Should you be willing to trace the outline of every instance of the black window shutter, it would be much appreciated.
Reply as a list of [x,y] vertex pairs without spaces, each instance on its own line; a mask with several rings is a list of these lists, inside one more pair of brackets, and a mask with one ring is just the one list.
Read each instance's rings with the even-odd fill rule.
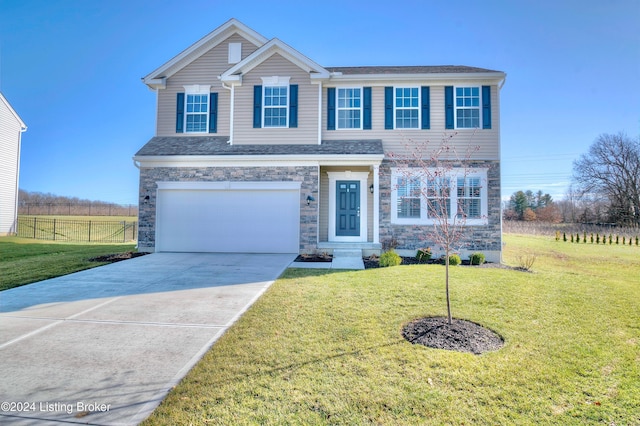
[[491,129],[491,105],[490,86],[482,86],[482,114],[483,126],[482,124],[483,129]]
[[327,130],[335,130],[336,126],[335,122],[336,116],[335,108],[336,88],[328,88],[327,91]]
[[453,86],[445,86],[445,129],[454,129],[454,108],[453,103],[454,105],[453,94]]
[[372,111],[371,98],[371,87],[364,87],[363,90],[363,129],[368,130],[372,129],[372,120],[371,115]]
[[254,103],[253,126],[255,128],[262,128],[262,85],[254,85]]
[[184,133],[184,117],[185,97],[185,93],[177,93],[176,117],[176,133]]
[[289,128],[298,128],[298,85],[289,85]]
[[209,133],[217,133],[217,126],[218,104],[218,93],[210,93],[209,118]]
[[422,119],[421,128],[424,130],[430,129],[430,87],[426,86],[421,86],[421,111]]
[[389,130],[394,128],[393,117],[394,108],[393,107],[393,87],[385,87],[385,98],[384,102],[385,112],[385,129]]

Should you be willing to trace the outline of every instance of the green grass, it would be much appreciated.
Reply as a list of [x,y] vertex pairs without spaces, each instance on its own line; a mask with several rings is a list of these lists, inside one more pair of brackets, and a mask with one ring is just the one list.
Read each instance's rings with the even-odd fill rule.
[[13,237],[0,237],[0,291],[42,280],[55,277],[105,264],[97,262],[91,262],[87,259],[102,255],[136,250],[132,244],[105,244],[57,243]]
[[444,268],[438,265],[401,266],[361,271],[333,271],[289,269],[262,298],[223,336],[147,420],[144,425],[169,424],[302,424],[403,424],[543,424],[576,425],[592,424],[639,425],[640,417],[640,250],[626,247],[598,247],[554,242],[553,238],[506,235],[505,262],[517,266],[520,254],[535,253],[534,274],[512,270],[452,267],[452,308],[454,316],[478,322],[501,334],[507,342],[502,349],[479,356],[428,348],[403,341],[399,333],[404,324],[420,316],[445,315]]

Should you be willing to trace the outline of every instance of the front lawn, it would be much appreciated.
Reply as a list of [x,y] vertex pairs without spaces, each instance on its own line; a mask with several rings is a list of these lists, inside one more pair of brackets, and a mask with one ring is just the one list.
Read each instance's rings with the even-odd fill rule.
[[506,340],[503,349],[479,355],[432,349],[406,342],[399,333],[404,324],[421,316],[446,315],[443,265],[418,265],[356,271],[289,269],[262,298],[222,337],[144,424],[350,424],[492,424],[633,425],[640,423],[640,252],[637,248],[566,244],[550,238],[506,235],[505,262],[516,267],[523,253],[535,254],[534,273],[495,268],[452,267],[452,315],[479,323],[499,333]]
[[103,262],[93,262],[88,259],[107,254],[125,252],[135,250],[135,244],[84,244],[44,242],[40,240],[36,240],[12,237],[1,237],[0,242],[0,291],[30,283],[106,264]]

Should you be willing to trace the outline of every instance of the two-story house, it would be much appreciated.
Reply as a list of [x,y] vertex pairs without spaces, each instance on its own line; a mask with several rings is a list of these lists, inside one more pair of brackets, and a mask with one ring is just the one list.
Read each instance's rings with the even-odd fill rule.
[[462,152],[469,143],[479,146],[469,159],[463,178],[452,169],[448,203],[466,209],[465,251],[483,251],[489,260],[499,261],[501,253],[499,92],[506,78],[503,72],[464,66],[324,67],[276,38],[269,40],[233,18],[142,79],[157,95],[156,135],[133,156],[140,173],[139,250],[148,251],[287,253],[331,252],[335,248],[348,247],[378,253],[385,241],[395,240],[398,253],[415,254],[415,248],[435,245],[423,238],[434,222],[423,196],[416,194],[415,185],[430,185],[423,178],[409,179],[405,172],[401,173],[389,153],[406,152],[413,141],[441,141],[444,135],[457,133],[451,140]]
[[17,219],[19,184],[20,156],[22,133],[26,131],[27,127],[3,95],[4,94],[0,93],[0,236],[5,235],[14,235],[17,231]]

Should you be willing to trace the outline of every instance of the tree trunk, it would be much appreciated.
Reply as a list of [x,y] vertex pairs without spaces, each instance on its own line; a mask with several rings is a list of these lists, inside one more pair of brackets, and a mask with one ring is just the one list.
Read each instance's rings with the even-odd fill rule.
[[446,300],[447,304],[448,320],[448,324],[451,325],[452,323],[452,319],[450,303],[449,284],[449,251],[447,248],[446,253],[445,261],[446,281]]

